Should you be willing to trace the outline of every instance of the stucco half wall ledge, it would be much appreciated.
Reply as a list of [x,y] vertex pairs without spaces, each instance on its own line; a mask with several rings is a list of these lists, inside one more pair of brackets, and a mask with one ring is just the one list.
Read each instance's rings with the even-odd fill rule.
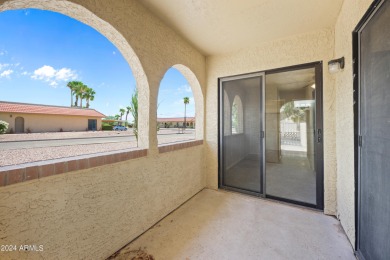
[[115,152],[117,153],[110,152],[91,155],[85,155],[67,158],[64,158],[41,162],[36,162],[17,165],[0,167],[0,187],[42,178],[70,172],[92,168],[139,158],[147,156],[147,149],[138,149],[136,150],[131,150],[123,152]]
[[[65,173],[113,164],[129,160],[145,157],[149,154],[147,149],[129,149],[128,151],[114,152],[107,152],[90,155],[83,155],[72,157],[56,159],[51,160],[28,163],[17,165],[6,166],[0,167],[0,187],[43,178]],[[203,145],[203,140],[194,140],[192,141],[186,141],[177,143],[161,145],[158,149],[160,153],[166,153],[193,147],[196,146]]]
[[38,1],[26,0],[7,0],[9,1],[0,0],[0,12],[12,10],[31,8],[57,12],[66,15],[79,21],[95,29],[116,46],[130,66],[136,81],[136,84],[139,95],[139,120],[138,124],[139,128],[139,146],[146,149],[149,148],[149,95],[149,86],[147,78],[140,60],[131,46],[124,36],[115,28],[112,25],[100,18],[92,12],[79,4],[64,0],[42,0]]

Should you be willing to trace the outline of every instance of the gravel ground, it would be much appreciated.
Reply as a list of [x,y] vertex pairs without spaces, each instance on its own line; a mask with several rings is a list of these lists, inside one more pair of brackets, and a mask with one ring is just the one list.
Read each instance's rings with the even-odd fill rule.
[[35,140],[43,140],[58,139],[81,138],[97,137],[116,136],[125,136],[134,135],[132,129],[125,131],[112,131],[80,132],[58,132],[38,133],[34,133],[26,134],[28,133],[18,134],[8,134],[0,135],[0,142],[12,141]]
[[[40,161],[70,157],[74,156],[91,154],[103,152],[116,151],[132,148],[136,148],[136,141],[129,142],[120,142],[96,144],[78,145],[32,148],[26,149],[4,150],[0,150],[0,167]],[[128,135],[132,135],[132,131],[125,132],[82,132],[60,133],[25,134],[2,135],[8,139],[5,141],[10,141],[53,139],[81,138],[86,137]],[[177,134],[177,130],[169,129],[163,129],[158,132],[158,137],[159,145],[192,140],[195,138],[195,132],[192,130],[188,130],[183,134]],[[12,136],[15,140],[10,140]]]
[[0,167],[3,166],[13,165],[32,162],[43,161],[52,159],[56,159],[69,157],[81,155],[84,155],[102,152],[115,151],[132,148],[136,148],[136,142],[123,142],[121,143],[98,144],[80,145],[66,146],[56,147],[47,147],[26,149],[10,150],[4,151],[0,151]]

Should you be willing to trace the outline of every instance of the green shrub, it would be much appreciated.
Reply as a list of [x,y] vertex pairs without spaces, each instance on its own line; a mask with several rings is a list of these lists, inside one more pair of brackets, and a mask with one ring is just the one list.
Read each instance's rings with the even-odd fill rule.
[[9,125],[7,122],[0,120],[0,134],[2,134],[6,133]]
[[103,131],[108,131],[113,130],[113,126],[109,125],[103,125],[102,128]]

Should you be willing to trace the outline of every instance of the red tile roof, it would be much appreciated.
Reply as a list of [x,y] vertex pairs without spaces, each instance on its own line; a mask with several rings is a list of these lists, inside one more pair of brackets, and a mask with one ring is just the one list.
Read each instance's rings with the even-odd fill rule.
[[[158,117],[157,122],[184,122],[184,117],[181,117],[177,118],[159,118]],[[195,117],[186,117],[186,122],[193,122],[195,121]]]
[[97,117],[101,118],[105,117],[105,115],[93,109],[80,108],[70,107],[55,106],[35,104],[20,103],[12,102],[8,102],[0,101],[0,112],[13,113],[39,114],[59,115],[76,116]]

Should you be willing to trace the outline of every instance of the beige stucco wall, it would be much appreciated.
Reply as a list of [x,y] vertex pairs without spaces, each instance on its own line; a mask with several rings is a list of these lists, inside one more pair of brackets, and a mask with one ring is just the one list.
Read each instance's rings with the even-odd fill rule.
[[14,244],[43,245],[44,252],[16,253],[0,252],[0,259],[104,259],[145,231],[204,187],[203,162],[203,145],[162,154],[158,156],[151,156],[96,168],[59,175],[0,188],[0,244],[5,245]]
[[[75,0],[71,1],[53,0],[32,1],[28,0],[16,0],[10,1],[0,0],[0,11],[31,7],[57,11],[77,19],[95,28],[115,44],[132,67],[139,92],[139,124],[140,146],[148,149],[148,158],[143,158],[83,171],[68,173],[0,188],[0,244],[43,244],[45,249],[43,253],[28,253],[29,259],[40,258],[41,254],[44,259],[102,259],[110,255],[140,234],[205,186],[203,145],[162,154],[158,154],[156,126],[156,114],[158,89],[165,72],[174,65],[187,77],[194,93],[196,112],[197,139],[203,139],[204,121],[203,117],[205,84],[205,57],[148,11],[138,1],[132,0],[99,1],[93,0]],[[27,254],[20,254],[18,258],[27,258]],[[1,260],[11,255],[1,254]]]
[[345,56],[345,70],[334,75],[336,82],[336,103],[337,111],[336,115],[337,153],[337,194],[338,216],[353,246],[355,243],[355,202],[354,198],[355,194],[354,171],[354,144],[353,113],[353,83],[352,60],[352,33],[373,0],[361,0],[357,1],[351,0],[344,0],[344,1],[335,29],[335,58]]
[[228,76],[294,65],[318,61],[323,61],[325,65],[323,74],[324,90],[324,136],[325,144],[324,148],[325,188],[325,213],[330,214],[336,214],[336,157],[335,153],[336,149],[335,140],[335,99],[334,82],[331,77],[326,68],[327,62],[333,58],[334,48],[334,33],[333,28],[312,32],[294,36],[276,41],[263,44],[231,54],[207,57],[207,73],[206,114],[206,134],[207,182],[207,186],[214,189],[218,187],[218,88],[218,78]]
[[[97,120],[97,130],[101,129],[101,118],[92,117],[74,116],[48,115],[31,114],[13,113],[4,113],[0,112],[0,119],[9,123],[8,131],[12,128],[15,132],[15,120],[18,116],[24,118],[24,131],[27,132],[27,129],[30,129],[32,133],[43,132],[59,132],[62,127],[62,131],[84,131],[88,129],[88,119],[93,119]],[[11,119],[10,114],[13,114]]]

